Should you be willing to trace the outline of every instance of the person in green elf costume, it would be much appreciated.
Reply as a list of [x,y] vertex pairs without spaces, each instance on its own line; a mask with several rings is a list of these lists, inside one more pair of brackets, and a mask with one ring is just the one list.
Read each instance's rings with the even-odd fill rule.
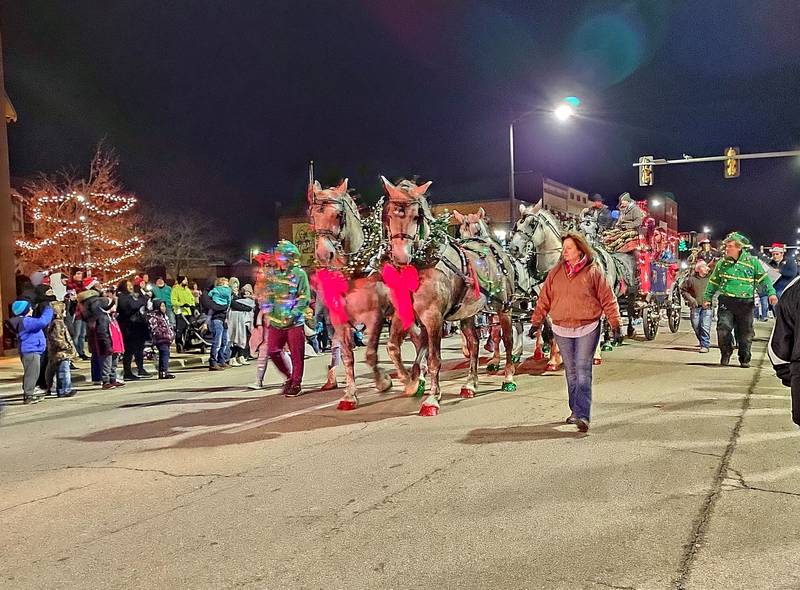
[[753,322],[754,296],[761,287],[768,295],[770,304],[775,305],[778,299],[774,288],[759,260],[748,251],[751,247],[750,240],[738,232],[732,232],[724,240],[724,257],[717,262],[711,275],[703,297],[703,307],[710,308],[713,295],[719,292],[719,300],[717,330],[718,344],[721,352],[720,365],[728,365],[733,352],[734,335],[736,339],[740,366],[746,368],[750,366],[752,341],[754,334]]
[[[268,354],[275,365],[287,378],[283,392],[285,396],[293,397],[301,394],[304,365],[305,337],[304,327],[306,310],[310,305],[311,294],[308,276],[300,265],[300,252],[294,244],[282,239],[275,248],[275,268],[270,277],[262,304],[262,311],[268,320],[267,346]],[[290,371],[281,352],[288,343],[292,366]]]

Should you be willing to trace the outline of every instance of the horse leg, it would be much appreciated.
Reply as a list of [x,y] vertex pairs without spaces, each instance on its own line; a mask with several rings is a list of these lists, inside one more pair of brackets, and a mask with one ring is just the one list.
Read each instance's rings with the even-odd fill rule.
[[500,368],[500,350],[501,330],[499,325],[497,326],[490,324],[490,340],[492,343],[492,355],[487,365],[487,372],[492,373],[498,372]]
[[381,310],[377,309],[367,318],[362,318],[362,320],[367,326],[367,336],[365,360],[372,371],[376,389],[379,392],[383,393],[389,391],[392,386],[392,381],[388,374],[383,369],[378,366],[378,347],[381,331],[383,324],[383,315]]
[[390,327],[389,340],[387,344],[387,351],[389,356],[395,367],[398,376],[403,383],[407,384],[409,380],[409,374],[403,363],[401,353],[401,348],[405,335],[400,320],[395,316],[393,316],[390,323]]
[[427,335],[423,327],[416,325],[411,328],[409,334],[411,339],[414,344],[416,351],[416,357],[407,383],[404,392],[405,395],[416,395],[421,396],[424,392],[426,383],[422,376],[427,370],[426,360],[427,348]]
[[499,312],[498,317],[500,322],[501,330],[506,356],[506,360],[502,390],[505,391],[516,391],[516,385],[514,381],[515,369],[515,364],[513,360],[513,329],[511,316],[509,312]]
[[469,371],[466,382],[462,386],[460,393],[461,398],[473,398],[477,389],[478,369],[478,356],[479,338],[475,325],[474,318],[468,318],[460,321],[462,332],[466,339],[469,352]]
[[441,355],[442,317],[438,310],[430,310],[421,315],[421,321],[427,333],[428,339],[428,372],[431,383],[431,388],[420,409],[419,415],[424,416],[434,416],[439,414],[439,401],[441,397],[439,380],[439,376],[441,365]]
[[356,390],[354,370],[354,356],[352,330],[349,324],[335,326],[335,337],[339,342],[345,369],[346,384],[344,396],[338,402],[337,409],[342,410],[354,410],[358,405]]

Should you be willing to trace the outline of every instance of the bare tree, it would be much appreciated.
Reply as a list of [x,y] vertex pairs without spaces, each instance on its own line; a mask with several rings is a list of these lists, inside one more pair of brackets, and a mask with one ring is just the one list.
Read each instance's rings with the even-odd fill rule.
[[214,225],[211,220],[195,214],[183,214],[179,215],[160,212],[148,212],[143,215],[140,221],[141,226],[146,230],[148,239],[142,257],[144,263],[150,266],[163,265],[169,274],[173,276],[184,274],[190,267],[206,264],[217,256],[217,248]]

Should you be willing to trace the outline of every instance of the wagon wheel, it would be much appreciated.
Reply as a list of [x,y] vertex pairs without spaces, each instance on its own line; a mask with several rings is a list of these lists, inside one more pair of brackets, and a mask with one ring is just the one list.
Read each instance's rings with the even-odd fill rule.
[[677,282],[673,285],[668,311],[668,323],[671,333],[676,333],[679,328],[681,320],[681,315],[682,301],[680,291]]
[[660,313],[657,307],[651,305],[651,306],[646,309],[643,315],[643,325],[645,338],[649,341],[655,339],[659,327]]

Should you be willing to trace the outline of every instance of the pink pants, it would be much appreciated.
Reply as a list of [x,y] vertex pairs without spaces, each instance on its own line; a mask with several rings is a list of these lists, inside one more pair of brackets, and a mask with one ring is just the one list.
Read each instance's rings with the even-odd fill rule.
[[[267,336],[267,348],[269,357],[281,373],[290,379],[292,386],[301,386],[304,369],[305,335],[303,325],[284,329],[269,326]],[[282,351],[288,342],[291,359],[291,369],[287,366]]]

